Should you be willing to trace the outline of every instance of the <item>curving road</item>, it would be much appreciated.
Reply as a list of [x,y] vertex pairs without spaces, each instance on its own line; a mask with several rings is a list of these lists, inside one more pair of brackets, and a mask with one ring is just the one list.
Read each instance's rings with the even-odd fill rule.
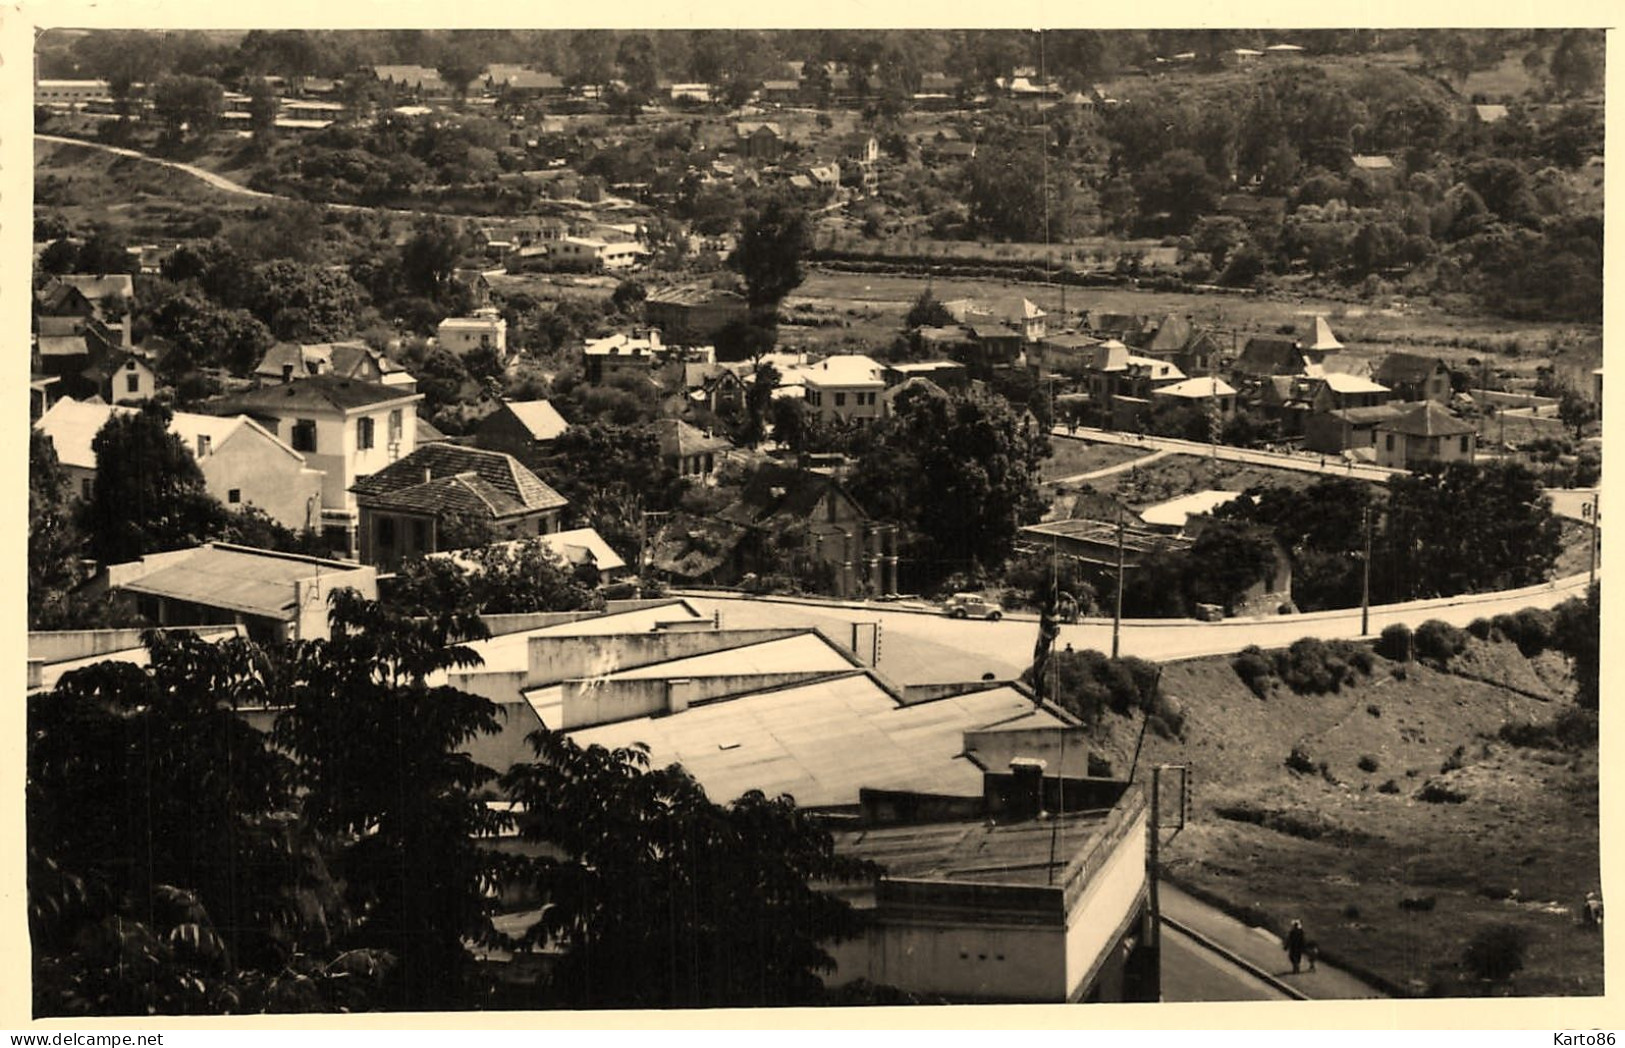
[[[839,640],[849,638],[853,622],[882,624],[881,670],[903,685],[973,681],[990,672],[997,679],[1014,679],[1030,665],[1036,633],[1036,616],[1018,613],[998,622],[949,619],[938,610],[893,604],[748,597],[676,590],[704,615],[715,615],[725,627],[743,628],[800,626],[817,627]],[[1233,653],[1247,646],[1283,647],[1302,637],[1359,639],[1362,612],[1351,609],[1295,615],[1202,622],[1194,620],[1123,620],[1120,635],[1120,653],[1158,661]],[[1372,607],[1367,636],[1374,636],[1392,622],[1415,627],[1431,618],[1464,627],[1475,619],[1529,607],[1549,608],[1571,597],[1584,596],[1589,580],[1584,573],[1531,588]],[[1110,619],[1090,619],[1063,627],[1056,645],[1110,652],[1112,627]]]
[[117,155],[146,161],[171,168],[198,179],[217,189],[234,194],[257,198],[284,199],[273,194],[254,190],[214,173],[190,164],[156,157],[132,149],[69,137],[35,133],[34,138],[48,142],[92,148]]

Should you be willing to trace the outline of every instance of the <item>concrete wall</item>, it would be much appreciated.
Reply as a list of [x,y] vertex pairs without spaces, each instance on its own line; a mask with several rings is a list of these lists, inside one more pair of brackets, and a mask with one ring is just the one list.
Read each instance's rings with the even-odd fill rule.
[[1090,733],[1084,728],[1059,729],[1047,727],[1039,729],[1015,731],[968,731],[964,733],[964,749],[981,767],[990,772],[1001,773],[1008,769],[1011,760],[1017,757],[1034,758],[1045,760],[1045,777],[1085,778],[1088,773],[1088,757],[1090,753]]
[[814,682],[832,676],[826,671],[792,671],[770,674],[726,675],[673,679],[599,680],[572,680],[564,682],[562,692],[561,728],[565,731],[650,716],[681,712],[693,704],[741,693]]
[[715,629],[663,632],[633,635],[577,636],[543,636],[530,638],[528,663],[531,675],[527,683],[530,687],[606,675],[613,672],[785,638],[809,632],[803,629],[779,628],[721,631]]
[[[209,493],[233,510],[249,503],[257,506],[282,525],[295,530],[319,526],[322,491],[325,475],[276,445],[251,426],[241,424],[230,437],[198,462]],[[235,489],[240,493],[241,504],[232,504],[228,494]]]
[[1142,908],[1148,887],[1146,865],[1148,836],[1146,811],[1142,808],[1130,821],[1126,830],[1105,854],[1093,856],[1102,861],[1087,871],[1087,878],[1075,901],[1068,906],[1065,945],[1066,1000],[1082,996],[1109,952],[1113,952],[1126,927],[1136,920]]
[[294,636],[299,639],[325,639],[329,637],[328,616],[329,612],[328,597],[336,589],[349,588],[357,590],[364,599],[377,600],[377,570],[369,566],[359,566],[347,571],[327,571],[296,582],[296,605],[293,622]]

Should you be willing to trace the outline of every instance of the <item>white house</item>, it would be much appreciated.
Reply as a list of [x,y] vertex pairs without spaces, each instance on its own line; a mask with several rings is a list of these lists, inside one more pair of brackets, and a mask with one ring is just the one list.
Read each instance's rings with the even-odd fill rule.
[[882,365],[866,355],[837,355],[800,369],[799,374],[806,391],[806,402],[821,421],[882,418],[884,409],[879,397],[885,386]]
[[506,360],[507,353],[506,346],[507,322],[494,311],[481,311],[473,317],[448,317],[439,323],[436,335],[438,344],[460,357],[478,349],[494,349],[499,360]]

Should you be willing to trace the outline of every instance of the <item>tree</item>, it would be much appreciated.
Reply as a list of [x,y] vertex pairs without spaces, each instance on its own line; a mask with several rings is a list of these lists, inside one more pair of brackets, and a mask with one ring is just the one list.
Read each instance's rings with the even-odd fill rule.
[[594,591],[595,579],[585,581],[539,537],[510,544],[496,544],[461,550],[455,557],[443,556],[410,559],[399,568],[391,595],[391,606],[408,615],[431,615],[449,608],[472,614],[500,614],[546,611],[565,611],[601,607],[603,601]]
[[1551,631],[1553,646],[1570,658],[1576,683],[1575,703],[1584,709],[1597,710],[1599,706],[1601,648],[1600,616],[1601,602],[1600,583],[1595,583],[1589,588],[1585,599],[1571,598],[1555,608],[1555,620]]
[[1553,83],[1560,95],[1567,97],[1592,93],[1597,90],[1602,78],[1604,63],[1602,51],[1602,34],[1595,30],[1576,29],[1564,32],[1552,53],[1549,63],[1549,68]]
[[580,1008],[736,1007],[812,1004],[824,996],[818,973],[834,969],[828,946],[855,936],[861,927],[848,903],[813,886],[861,881],[878,872],[869,864],[837,855],[830,835],[785,796],[771,799],[754,790],[726,804],[715,803],[680,766],[652,769],[646,748],[582,748],[566,736],[543,729],[530,736],[537,760],[517,766],[502,779],[505,790],[526,809],[519,830],[525,839],[545,844],[556,857],[536,864],[532,880],[544,903],[541,917],[521,939],[521,946],[552,944],[563,949],[551,982],[557,1005]]
[[98,465],[90,496],[83,508],[83,525],[88,537],[87,552],[102,566],[130,561],[151,553],[191,547],[219,536],[225,524],[224,507],[207,493],[199,466],[181,440],[168,429],[171,413],[161,405],[151,401],[136,412],[114,414],[91,441]]
[[894,418],[870,428],[851,483],[854,495],[875,517],[907,522],[928,544],[922,554],[941,574],[974,565],[991,566],[1002,563],[1010,552],[1020,526],[1037,521],[1044,505],[1038,489],[1039,463],[1049,452],[1049,440],[1041,428],[1019,415],[1002,396],[982,394],[941,394],[921,389],[898,397]]
[[1520,463],[1473,464],[1454,462],[1390,479],[1389,504],[1378,554],[1373,559],[1373,582],[1391,601],[1525,587],[1547,581],[1561,548],[1561,526],[1532,471]]
[[484,70],[486,63],[477,46],[458,38],[460,34],[453,34],[440,48],[435,60],[435,68],[441,79],[453,92],[459,100],[466,98],[469,85]]
[[150,315],[151,331],[174,343],[176,349],[163,362],[165,372],[189,371],[197,367],[223,367],[240,376],[249,375],[276,340],[269,328],[247,310],[220,308],[190,293],[166,300]]
[[924,326],[947,326],[955,323],[953,316],[940,301],[936,299],[929,287],[922,291],[904,318],[904,328],[911,330]]
[[278,339],[315,342],[333,341],[347,337],[355,331],[365,293],[346,272],[320,265],[289,260],[280,260],[259,264],[253,272],[249,307]]
[[80,565],[83,540],[75,524],[68,499],[68,478],[61,466],[50,439],[37,429],[30,429],[29,448],[28,527],[27,569],[28,573],[28,623],[30,629],[60,628],[73,621],[85,602],[72,599],[71,592],[82,580],[85,574]]
[[747,301],[756,324],[770,331],[775,329],[778,306],[805,278],[803,262],[812,244],[804,210],[781,196],[772,196],[763,204],[746,212],[737,248],[729,258],[729,265],[744,276]]
[[64,236],[52,241],[39,256],[37,265],[40,272],[59,275],[75,272],[80,252],[79,244]]
[[215,129],[224,110],[223,90],[217,81],[203,77],[176,75],[161,78],[153,88],[152,103],[154,113],[164,124],[168,133],[177,139],[189,136],[196,138],[205,137]]
[[1047,144],[1028,135],[1001,143],[989,143],[979,147],[976,156],[964,168],[965,192],[972,227],[982,234],[1006,240],[1039,242],[1067,237],[1072,233],[1074,177],[1064,170],[1062,163],[1046,164],[1044,153]]
[[212,643],[184,633],[147,635],[148,665],[105,662],[66,674],[51,693],[29,699],[27,801],[29,834],[28,895],[35,1013],[51,1015],[131,1015],[274,1011],[356,1010],[370,1008],[387,955],[347,949],[339,942],[358,915],[345,905],[319,839],[299,820],[293,761],[241,716],[236,707],[268,706],[275,690],[267,651],[242,638]]
[[1273,576],[1276,564],[1275,538],[1264,528],[1242,523],[1216,520],[1207,524],[1194,541],[1189,552],[1191,595],[1194,599],[1234,608],[1249,589]]
[[1218,187],[1201,156],[1186,149],[1173,149],[1158,162],[1135,176],[1134,183],[1139,199],[1139,211],[1147,217],[1165,213],[1167,230],[1181,233],[1189,229],[1198,216],[1212,211],[1217,205]]
[[448,291],[452,276],[466,249],[463,236],[454,226],[444,221],[429,221],[422,224],[402,248],[401,263],[403,280],[407,289],[412,293],[437,301]]
[[489,700],[451,687],[427,683],[433,675],[479,665],[479,657],[463,643],[489,635],[476,616],[444,608],[428,621],[414,621],[343,588],[330,595],[330,640],[303,642],[292,650],[280,677],[286,708],[272,732],[276,745],[297,756],[302,815],[311,828],[342,842],[334,863],[351,910],[367,916],[347,940],[352,946],[385,951],[396,960],[386,981],[386,1001],[391,1007],[436,1010],[467,1006],[480,996],[474,965],[464,943],[494,944],[492,887],[499,883],[502,860],[478,841],[501,830],[509,820],[485,804],[483,792],[495,784],[497,774],[468,755],[469,742],[499,729],[496,707]]
[[254,80],[250,88],[249,114],[250,118],[250,129],[256,149],[265,152],[274,142],[277,134],[276,121],[280,102],[268,80],[262,77]]
[[108,230],[98,230],[81,245],[75,263],[74,270],[79,273],[102,275],[131,273],[133,267],[132,256],[127,252],[125,241]]
[[1573,427],[1576,441],[1583,439],[1585,426],[1596,419],[1598,414],[1596,405],[1587,397],[1567,388],[1562,394],[1559,406],[1559,416],[1564,424]]

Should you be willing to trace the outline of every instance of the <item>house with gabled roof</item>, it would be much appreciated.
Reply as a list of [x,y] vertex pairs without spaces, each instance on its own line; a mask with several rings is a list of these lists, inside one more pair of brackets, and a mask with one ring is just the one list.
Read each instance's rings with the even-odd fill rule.
[[[297,531],[319,526],[323,473],[309,465],[306,458],[245,415],[223,416],[174,412],[169,427],[198,464],[207,491],[231,510],[253,505],[284,526]],[[92,444],[97,434],[115,414],[125,414],[136,409],[59,399],[34,425],[51,440],[74,496],[89,497],[98,467]]]
[[360,340],[307,344],[280,342],[269,348],[253,372],[254,378],[262,384],[293,381],[319,375],[328,375],[360,381],[387,384],[409,392],[415,390],[415,378],[383,353]]
[[1393,352],[1383,359],[1374,376],[1375,380],[1391,389],[1395,399],[1410,401],[1432,400],[1441,403],[1448,403],[1452,392],[1449,365],[1441,358],[1403,352]]
[[735,135],[738,152],[749,158],[771,162],[777,160],[782,155],[785,139],[782,127],[775,122],[740,122],[735,125]]
[[567,500],[510,454],[444,442],[424,446],[375,473],[358,479],[352,487],[359,511],[360,560],[390,569],[409,557],[470,546],[469,531],[500,541],[556,533]]
[[483,418],[472,434],[475,445],[485,449],[505,452],[523,458],[544,448],[568,429],[568,423],[547,399],[526,401],[503,400],[494,412]]
[[879,402],[879,394],[885,387],[882,365],[864,354],[840,354],[801,369],[807,404],[822,421],[874,420],[882,417],[883,409]]
[[[834,594],[849,597],[865,589],[879,593],[897,592],[897,536],[895,526],[874,521],[837,478],[825,473],[772,464],[759,467],[742,486],[737,500],[715,515],[718,520],[741,528],[772,532],[782,538],[789,534],[804,536],[805,551],[814,561],[826,566]],[[767,572],[778,570],[772,565],[746,565],[741,566]]]
[[1402,416],[1375,425],[1375,454],[1378,465],[1409,469],[1428,464],[1473,461],[1476,450],[1477,431],[1474,426],[1455,417],[1447,408],[1435,401],[1428,400]]
[[126,273],[100,275],[86,274],[55,275],[35,296],[35,311],[40,335],[65,335],[82,333],[91,322],[99,324],[111,345],[124,345],[130,341],[129,318],[134,302],[133,278]]
[[1312,410],[1320,412],[1351,408],[1376,406],[1387,402],[1392,397],[1389,388],[1364,377],[1336,372],[1325,373],[1310,400]]
[[356,547],[359,512],[351,487],[358,478],[371,474],[417,449],[417,405],[424,395],[387,385],[318,374],[299,381],[265,386],[210,405],[215,414],[247,414],[325,473],[322,491],[321,528],[333,547],[352,553]]
[[662,418],[654,423],[662,461],[675,470],[680,477],[702,480],[711,476],[715,470],[717,457],[732,448],[732,444],[725,438],[708,433],[680,419]]
[[1307,366],[1300,343],[1290,337],[1256,336],[1249,339],[1246,345],[1231,367],[1233,374],[1240,379],[1260,379],[1272,376],[1293,376],[1306,374]]

